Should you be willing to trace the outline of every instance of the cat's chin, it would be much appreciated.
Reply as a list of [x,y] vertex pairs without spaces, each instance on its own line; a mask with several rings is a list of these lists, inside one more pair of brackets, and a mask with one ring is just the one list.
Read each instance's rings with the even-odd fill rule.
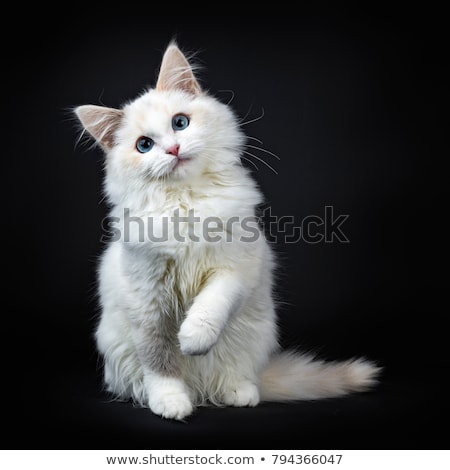
[[188,164],[191,162],[192,158],[188,157],[184,157],[182,158],[177,158],[174,165],[173,170],[184,166]]
[[191,176],[195,173],[195,165],[193,165],[193,159],[190,157],[186,157],[182,158],[177,158],[169,172],[169,175],[173,178],[177,180],[183,179],[187,178]]

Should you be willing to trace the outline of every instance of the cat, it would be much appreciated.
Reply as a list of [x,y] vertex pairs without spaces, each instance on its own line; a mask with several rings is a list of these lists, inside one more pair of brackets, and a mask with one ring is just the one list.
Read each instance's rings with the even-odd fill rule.
[[[307,400],[342,396],[350,392],[366,390],[376,383],[380,369],[375,363],[362,358],[339,362],[325,362],[297,352],[280,351],[273,292],[275,263],[274,255],[255,218],[255,209],[264,199],[250,173],[240,162],[246,139],[233,110],[202,89],[189,58],[172,41],[164,52],[156,86],[119,109],[90,105],[77,106],[74,111],[82,126],[106,154],[104,189],[119,236],[109,242],[101,258],[98,274],[101,315],[95,334],[98,349],[104,360],[104,381],[108,390],[117,398],[130,399],[166,419],[184,420],[200,405],[252,407],[263,401]],[[205,224],[215,232],[205,234]]]

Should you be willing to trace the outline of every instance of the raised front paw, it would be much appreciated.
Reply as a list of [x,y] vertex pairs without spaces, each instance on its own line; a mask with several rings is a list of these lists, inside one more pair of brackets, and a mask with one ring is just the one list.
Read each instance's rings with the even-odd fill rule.
[[211,322],[204,318],[192,315],[187,317],[181,325],[178,336],[181,352],[185,355],[203,355],[209,352],[209,351],[214,345],[217,342],[220,332]]

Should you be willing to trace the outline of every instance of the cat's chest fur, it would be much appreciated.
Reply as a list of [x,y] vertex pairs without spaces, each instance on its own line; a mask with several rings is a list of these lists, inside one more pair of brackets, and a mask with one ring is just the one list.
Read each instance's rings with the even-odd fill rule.
[[138,307],[137,315],[145,314],[141,309],[143,299],[148,299],[158,311],[177,317],[180,319],[192,303],[194,298],[200,291],[209,276],[213,271],[207,257],[202,258],[189,256],[186,249],[168,250],[163,247],[159,250],[145,250],[145,248],[138,250],[132,246],[121,245],[122,272],[128,285],[127,291],[129,295],[126,303],[133,305],[135,302]]
[[[217,195],[212,191],[200,193],[192,191],[165,193],[162,197],[157,197],[138,210],[125,209],[116,207],[111,214],[120,219],[119,225],[122,232],[120,247],[121,266],[129,287],[128,292],[132,293],[131,304],[135,301],[142,306],[141,299],[150,297],[160,304],[157,309],[182,315],[191,304],[214,271],[226,266],[230,257],[234,257],[233,238],[238,231],[240,219],[253,216],[253,208],[238,200],[231,193]],[[228,223],[234,221],[232,226]]]

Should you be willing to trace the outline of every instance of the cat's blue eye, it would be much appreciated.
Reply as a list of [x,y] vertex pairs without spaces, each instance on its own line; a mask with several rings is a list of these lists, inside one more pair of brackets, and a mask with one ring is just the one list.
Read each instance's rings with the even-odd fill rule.
[[154,141],[150,138],[145,136],[140,136],[142,137],[139,137],[136,143],[136,149],[141,153],[146,153],[150,151],[154,145]]
[[189,119],[186,115],[182,114],[176,114],[172,119],[172,126],[173,130],[178,131],[183,130],[188,127],[189,123]]

